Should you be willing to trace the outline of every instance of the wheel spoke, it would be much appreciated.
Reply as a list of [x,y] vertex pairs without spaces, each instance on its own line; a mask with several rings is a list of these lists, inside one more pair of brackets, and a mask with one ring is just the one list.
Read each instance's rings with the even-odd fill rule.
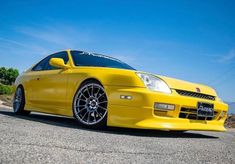
[[78,98],[77,100],[86,102],[86,100]]
[[84,97],[87,99],[87,98],[81,91],[81,94],[80,99],[82,95]]
[[94,116],[94,120],[96,123],[96,114],[95,113],[96,111],[93,112]]
[[76,107],[76,108],[83,107],[87,105],[79,105],[77,106]]
[[108,101],[104,101],[102,102],[97,103],[99,104],[108,103],[106,102]]
[[85,111],[83,110],[87,108],[85,107],[83,108],[77,112],[80,113],[83,111]]
[[92,84],[91,89],[91,96],[94,96],[94,86]]
[[97,99],[101,98],[105,93],[103,93],[100,95],[99,96]]
[[98,108],[100,108],[106,111],[107,109],[99,105],[98,104]]
[[96,111],[99,116],[99,117],[103,118],[102,117],[98,111],[96,109]]
[[86,90],[90,98],[91,95],[89,91],[89,87],[87,85]]
[[88,116],[87,121],[89,124],[90,120],[90,113],[92,112],[88,112]]
[[83,120],[88,112],[88,111],[83,115],[82,120]]
[[99,90],[100,92],[100,87],[99,87],[95,97],[98,98]]

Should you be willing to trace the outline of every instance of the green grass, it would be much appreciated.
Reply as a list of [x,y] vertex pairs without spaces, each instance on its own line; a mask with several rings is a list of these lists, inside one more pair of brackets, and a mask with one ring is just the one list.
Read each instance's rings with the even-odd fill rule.
[[14,94],[13,93],[13,86],[1,84],[0,82],[0,95],[5,95],[3,94],[8,95]]

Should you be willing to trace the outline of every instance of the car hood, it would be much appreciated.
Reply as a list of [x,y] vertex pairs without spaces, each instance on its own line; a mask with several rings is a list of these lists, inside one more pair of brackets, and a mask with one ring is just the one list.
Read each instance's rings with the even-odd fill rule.
[[201,84],[189,82],[173,78],[163,76],[159,75],[156,75],[160,78],[166,82],[171,89],[186,90],[184,91],[199,92],[197,91],[198,89],[196,88],[199,88],[200,92],[201,93],[209,95],[216,96],[216,91],[212,88],[208,86]]

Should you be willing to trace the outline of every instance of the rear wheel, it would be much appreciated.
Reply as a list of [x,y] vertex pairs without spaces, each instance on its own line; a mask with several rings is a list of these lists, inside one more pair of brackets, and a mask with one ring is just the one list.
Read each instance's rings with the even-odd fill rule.
[[25,97],[24,90],[22,86],[19,86],[16,90],[13,101],[13,112],[16,114],[22,115],[26,115],[30,114],[30,111],[26,111],[24,110],[25,102]]
[[86,127],[97,128],[102,128],[106,126],[107,120],[107,107],[108,103],[107,96],[104,89],[98,82],[93,81],[89,81],[81,85],[76,94],[73,101],[73,112],[76,119],[79,122],[84,126]]

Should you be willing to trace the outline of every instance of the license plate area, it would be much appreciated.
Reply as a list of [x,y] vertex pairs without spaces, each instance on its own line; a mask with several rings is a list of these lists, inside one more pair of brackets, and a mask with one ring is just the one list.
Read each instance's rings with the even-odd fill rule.
[[201,102],[198,102],[197,111],[197,116],[200,117],[214,117],[214,104],[205,103]]

